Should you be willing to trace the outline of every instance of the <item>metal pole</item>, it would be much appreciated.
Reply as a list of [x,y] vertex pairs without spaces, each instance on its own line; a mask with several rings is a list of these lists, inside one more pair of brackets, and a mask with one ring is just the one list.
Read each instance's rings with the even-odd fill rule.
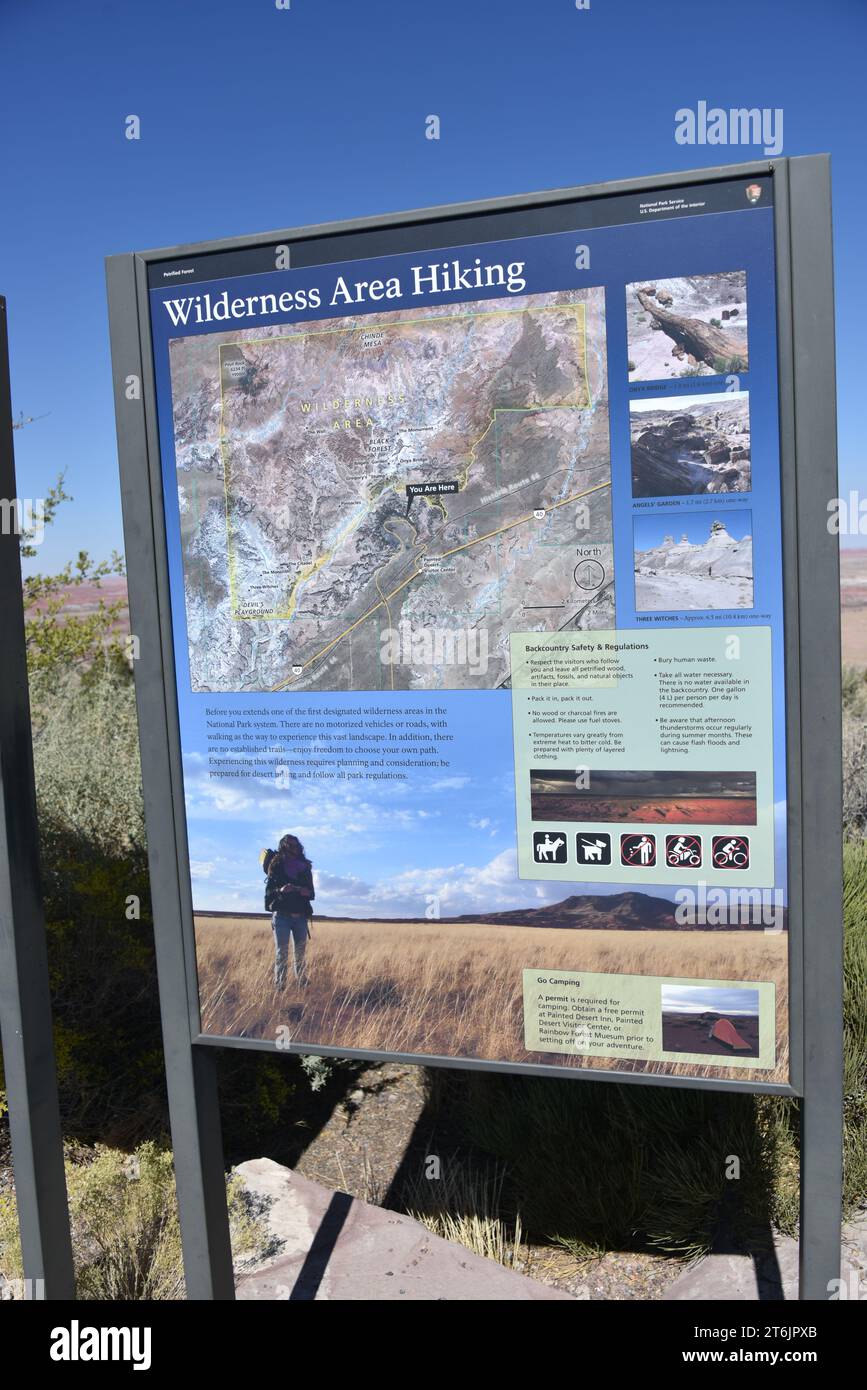
[[0,491],[5,507],[0,547],[0,650],[4,659],[0,686],[0,1029],[25,1280],[25,1296],[32,1299],[73,1299],[74,1277],[53,1044],[45,928],[39,877],[39,856],[19,544],[12,501],[16,498],[6,304],[0,296]]
[[196,1300],[234,1300],[234,1284],[214,1053],[193,1046],[183,928],[166,713],[162,680],[162,638],[154,557],[154,525],[142,385],[144,371],[137,309],[135,255],[109,257],[107,264],[110,333],[132,631],[141,646],[135,669],[141,757],[148,774],[143,778],[152,905],[168,1095],[187,1296]]
[[827,155],[790,160],[791,246],[795,356],[795,441],[797,461],[802,760],[803,774],[804,1066],[801,1129],[800,1300],[828,1300],[841,1265],[843,1091],[842,956],[842,787],[839,568],[838,539],[830,530],[828,504],[837,494],[836,425],[830,165]]

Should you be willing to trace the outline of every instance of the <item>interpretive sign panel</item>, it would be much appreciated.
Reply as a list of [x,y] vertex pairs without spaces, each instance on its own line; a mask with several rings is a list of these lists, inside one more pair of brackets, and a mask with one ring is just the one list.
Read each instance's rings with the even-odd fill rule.
[[142,256],[137,274],[145,379],[155,536],[179,872],[194,1037],[259,1046],[766,1089],[798,1089],[801,891],[799,693],[791,680],[798,639],[797,549],[783,550],[795,465],[782,443],[781,402],[790,391],[791,309],[778,255],[788,210],[778,172],[764,170],[515,200]]

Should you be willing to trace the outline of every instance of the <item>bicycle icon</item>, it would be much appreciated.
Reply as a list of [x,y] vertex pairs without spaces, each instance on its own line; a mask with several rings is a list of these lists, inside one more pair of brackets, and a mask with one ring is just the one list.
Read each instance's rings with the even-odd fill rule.
[[749,866],[750,858],[749,839],[745,836],[714,836],[712,850],[712,862],[714,867],[724,869],[744,869]]

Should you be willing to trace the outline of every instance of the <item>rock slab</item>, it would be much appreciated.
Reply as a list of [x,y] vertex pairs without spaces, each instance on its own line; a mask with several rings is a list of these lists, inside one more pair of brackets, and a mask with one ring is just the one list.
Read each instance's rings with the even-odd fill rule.
[[237,1272],[236,1292],[237,1300],[452,1301],[501,1301],[572,1300],[570,1295],[521,1275],[436,1236],[408,1216],[371,1205],[340,1192],[334,1192],[269,1159],[245,1161],[235,1170],[262,1210],[278,1252],[251,1270]]
[[[711,1254],[687,1269],[670,1284],[661,1297],[668,1301],[794,1301],[798,1299],[798,1241],[791,1237],[775,1236],[772,1252],[751,1254],[729,1253]],[[867,1301],[867,1215],[861,1214],[843,1228],[841,1271],[842,1287],[835,1291],[839,1299]]]

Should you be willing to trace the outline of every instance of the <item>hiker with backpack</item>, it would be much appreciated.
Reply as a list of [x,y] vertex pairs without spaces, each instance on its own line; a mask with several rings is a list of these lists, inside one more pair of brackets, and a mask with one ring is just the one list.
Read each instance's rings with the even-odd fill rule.
[[266,876],[265,907],[271,914],[275,945],[274,981],[276,989],[283,990],[286,986],[289,944],[291,939],[294,979],[304,989],[309,981],[306,965],[307,942],[310,935],[311,902],[315,896],[311,864],[305,854],[303,846],[296,836],[287,833],[280,839],[277,851],[264,850],[260,858]]

